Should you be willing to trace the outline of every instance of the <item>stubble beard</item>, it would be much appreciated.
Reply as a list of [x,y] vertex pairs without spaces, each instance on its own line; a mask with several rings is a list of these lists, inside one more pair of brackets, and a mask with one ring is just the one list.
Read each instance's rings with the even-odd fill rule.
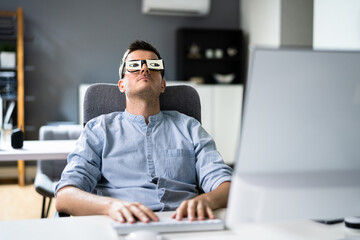
[[[150,86],[146,86],[148,87],[144,87],[130,90],[131,91],[125,91],[125,93],[128,98],[137,99],[149,102],[156,101],[158,101],[159,97],[161,93],[161,86],[160,89],[158,91],[152,87]],[[125,81],[125,86],[128,90],[128,84],[126,80]]]

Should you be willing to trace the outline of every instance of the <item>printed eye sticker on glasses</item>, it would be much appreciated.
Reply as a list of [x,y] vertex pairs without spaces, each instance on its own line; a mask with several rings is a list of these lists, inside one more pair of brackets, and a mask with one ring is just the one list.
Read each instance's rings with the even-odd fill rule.
[[163,60],[161,59],[154,59],[150,60],[150,59],[148,60],[140,60],[126,61],[126,67],[127,71],[137,71],[141,70],[143,64],[145,63],[147,67],[151,70],[162,70],[164,69]]

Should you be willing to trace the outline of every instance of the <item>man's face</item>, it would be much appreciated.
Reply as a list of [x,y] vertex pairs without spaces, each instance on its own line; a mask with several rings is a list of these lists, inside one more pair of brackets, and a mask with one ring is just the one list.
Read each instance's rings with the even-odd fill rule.
[[[128,72],[125,66],[124,72],[125,70],[123,79],[120,79],[119,84],[120,91],[125,92],[127,97],[131,97],[135,96],[143,98],[157,98],[160,94],[164,92],[167,83],[163,79],[160,71],[153,70],[149,70],[145,63],[141,66],[141,70],[134,72]],[[137,50],[128,54],[126,61],[158,59],[157,55],[150,51],[141,50]]]

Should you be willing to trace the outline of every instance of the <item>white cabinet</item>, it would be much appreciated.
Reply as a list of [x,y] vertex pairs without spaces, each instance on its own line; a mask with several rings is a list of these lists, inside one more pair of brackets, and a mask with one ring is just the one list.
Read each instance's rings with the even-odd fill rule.
[[202,125],[211,135],[214,138],[216,145],[224,160],[228,164],[232,164],[234,163],[237,151],[240,132],[243,92],[243,85],[196,85],[195,87],[199,94],[201,99],[202,115]]

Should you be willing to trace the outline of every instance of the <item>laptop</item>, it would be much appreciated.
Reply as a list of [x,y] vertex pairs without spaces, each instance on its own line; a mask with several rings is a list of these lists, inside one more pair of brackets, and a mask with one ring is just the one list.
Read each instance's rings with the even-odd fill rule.
[[229,229],[237,229],[240,224],[245,222],[276,221],[303,219],[335,219],[360,215],[360,69],[360,51],[320,51],[311,49],[295,48],[268,49],[264,48],[254,48],[251,53],[250,66],[245,93],[241,132],[236,163],[232,179],[226,222]]

